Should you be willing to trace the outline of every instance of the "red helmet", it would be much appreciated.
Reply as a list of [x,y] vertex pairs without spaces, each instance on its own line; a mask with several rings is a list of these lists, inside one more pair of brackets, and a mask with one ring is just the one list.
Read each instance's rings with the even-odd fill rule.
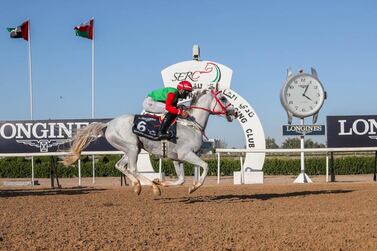
[[188,81],[182,81],[178,83],[177,88],[179,90],[183,90],[191,92],[192,90],[192,84]]

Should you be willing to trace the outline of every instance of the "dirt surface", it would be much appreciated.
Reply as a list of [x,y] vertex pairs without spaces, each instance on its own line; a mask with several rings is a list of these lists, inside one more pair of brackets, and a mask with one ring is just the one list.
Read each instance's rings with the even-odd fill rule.
[[[77,183],[75,179],[62,180],[63,189],[51,189],[42,184],[50,184],[44,179],[41,186],[16,188],[0,186],[0,250],[377,250],[377,184],[371,181],[371,176],[354,176],[348,179],[339,177],[335,183],[324,183],[324,177],[313,178],[314,184],[291,184],[293,177],[269,177],[264,185],[232,185],[230,178],[221,180],[221,185],[216,185],[216,178],[209,179],[207,184],[192,195],[187,194],[189,182],[181,187],[162,188],[162,196],[156,198],[149,187],[144,187],[140,196],[135,195],[131,187],[120,187],[120,178],[97,179],[95,186],[77,187],[66,185]],[[90,184],[92,180],[88,179],[81,184]]]

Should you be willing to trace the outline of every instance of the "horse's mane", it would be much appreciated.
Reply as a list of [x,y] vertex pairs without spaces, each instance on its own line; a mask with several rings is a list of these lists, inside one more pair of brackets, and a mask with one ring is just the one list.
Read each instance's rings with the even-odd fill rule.
[[201,97],[209,92],[208,90],[202,90],[200,91],[194,92],[191,100],[191,104],[193,105],[197,104],[198,101],[200,97]]

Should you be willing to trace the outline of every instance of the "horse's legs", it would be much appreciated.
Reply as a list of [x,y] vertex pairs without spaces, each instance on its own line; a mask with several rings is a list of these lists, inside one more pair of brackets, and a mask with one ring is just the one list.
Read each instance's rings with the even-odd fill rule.
[[137,161],[138,149],[133,149],[137,147],[130,146],[132,147],[127,147],[128,165],[126,170],[125,168],[125,174],[129,174],[132,178],[133,176],[132,182],[133,187],[134,185],[134,191],[139,195],[141,192],[141,188],[142,190],[141,184],[136,174],[136,165]]
[[128,162],[128,158],[126,154],[124,154],[120,160],[115,164],[115,168],[117,169],[124,174],[127,175],[125,172],[126,171],[125,166],[125,164],[126,166]]
[[144,176],[137,173],[137,163],[138,155],[140,151],[137,147],[131,147],[128,152],[129,161],[128,170],[126,170],[130,172],[138,179],[142,179],[147,185],[151,185],[153,190],[153,193],[156,195],[161,195],[161,192],[159,187],[153,182]]
[[[123,142],[123,141],[120,137],[116,137],[112,136],[114,137],[107,137],[107,139],[113,146],[119,150],[123,151],[125,153],[120,160],[116,163],[115,167],[120,171],[126,175],[131,181],[133,188],[134,186],[134,191],[138,196],[141,192],[141,184],[139,180],[137,178],[134,173],[131,172],[127,169],[123,167],[129,162],[130,158],[129,157],[130,149],[131,148],[127,147],[126,148],[127,142]],[[130,146],[133,148],[137,148],[137,146]],[[137,160],[137,155],[136,158]]]
[[158,195],[159,196],[161,195],[161,191],[159,187],[158,188],[159,183],[157,182],[155,182],[149,179],[143,175],[139,173],[137,173],[137,170],[134,170],[133,173],[138,180],[142,180],[146,185],[148,185],[152,186],[152,188],[154,195]]
[[140,194],[141,192],[141,184],[139,180],[142,179],[146,184],[151,185],[153,189],[153,193],[156,195],[161,195],[161,192],[159,187],[154,183],[150,180],[143,176],[138,174],[134,168],[134,171],[131,167],[131,170],[126,169],[125,166],[129,161],[127,154],[124,154],[120,160],[115,164],[116,169],[117,169],[127,176],[131,181],[134,188],[135,193]]
[[128,158],[126,154],[124,154],[120,160],[115,164],[116,169],[117,169],[127,176],[131,181],[134,188],[135,193],[136,193],[139,195],[141,192],[141,185],[139,180],[129,171],[125,168],[125,164],[126,166],[128,162]]
[[197,184],[193,184],[193,186],[189,188],[189,193],[191,193],[193,192],[203,185],[203,184],[208,172],[208,164],[199,157],[193,152],[188,152],[183,155],[183,159],[181,160],[184,160],[194,165],[195,165],[199,166],[203,168],[203,171]]
[[124,154],[120,160],[115,164],[115,168],[117,169],[125,175],[131,180],[133,186],[137,185],[136,186],[134,189],[137,194],[140,194],[141,190],[140,188],[141,186],[139,180],[126,169],[125,166],[126,166],[128,162],[128,158],[126,154]]
[[174,165],[177,176],[177,180],[175,181],[168,181],[158,182],[163,186],[173,186],[182,185],[184,182],[185,181],[184,170],[183,162],[177,161],[173,161],[173,165]]

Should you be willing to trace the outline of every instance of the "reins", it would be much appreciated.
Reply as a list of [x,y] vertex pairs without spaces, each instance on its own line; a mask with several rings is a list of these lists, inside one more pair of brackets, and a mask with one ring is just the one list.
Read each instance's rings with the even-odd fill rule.
[[[214,90],[211,90],[211,93],[214,97],[216,101],[216,105],[214,106],[212,110],[203,107],[197,106],[191,106],[187,109],[198,109],[203,110],[208,112],[212,115],[225,115],[227,114],[227,110],[226,110],[230,105],[231,107],[231,103],[230,103],[226,106],[224,106],[218,98],[217,96],[222,92],[220,91],[215,92]],[[220,106],[222,110],[220,112],[216,112],[215,109],[218,104]]]
[[201,132],[206,139],[207,141],[208,139],[208,137],[206,136],[204,127],[201,125],[191,117],[188,117],[188,121],[192,123],[192,126]]
[[[215,98],[216,102],[215,106],[212,109],[212,110],[202,107],[198,106],[190,106],[189,105],[188,110],[193,109],[198,109],[203,110],[207,112],[212,115],[226,115],[227,113],[227,108],[232,105],[230,103],[226,106],[223,105],[217,96],[222,92],[220,91],[215,92],[214,90],[211,90],[211,93],[214,98]],[[194,127],[195,127],[200,131],[201,131],[204,137],[208,140],[208,138],[205,133],[204,127],[197,122],[193,119],[188,120],[193,123]],[[218,104],[220,106],[222,110],[220,112],[216,112],[215,109]]]

